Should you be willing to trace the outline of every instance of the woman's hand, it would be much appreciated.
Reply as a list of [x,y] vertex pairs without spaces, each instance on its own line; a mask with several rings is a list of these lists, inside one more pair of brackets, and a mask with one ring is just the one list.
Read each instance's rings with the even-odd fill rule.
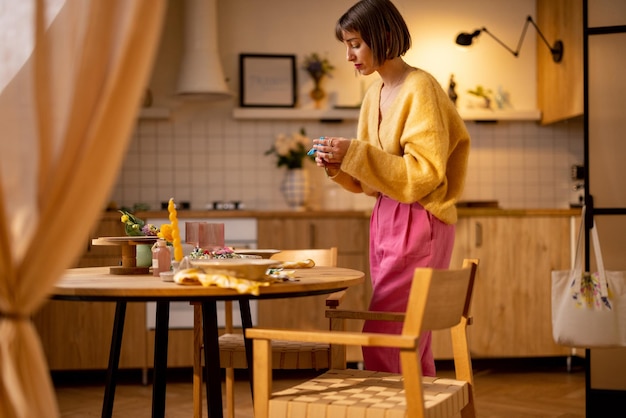
[[313,139],[313,147],[317,150],[315,160],[317,165],[321,167],[331,167],[339,169],[345,155],[350,144],[350,139],[339,137],[321,137],[319,138]]

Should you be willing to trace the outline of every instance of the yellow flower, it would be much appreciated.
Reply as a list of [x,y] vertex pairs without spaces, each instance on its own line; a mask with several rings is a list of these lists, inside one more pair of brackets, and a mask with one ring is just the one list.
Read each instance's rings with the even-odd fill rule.
[[164,239],[168,242],[173,242],[172,231],[172,225],[170,224],[161,225],[159,234],[158,232],[158,237]]
[[124,225],[125,233],[129,236],[156,236],[158,232],[158,228],[152,224],[146,224],[142,219],[138,218],[131,213],[124,210],[120,210],[120,214],[122,212],[121,221]]

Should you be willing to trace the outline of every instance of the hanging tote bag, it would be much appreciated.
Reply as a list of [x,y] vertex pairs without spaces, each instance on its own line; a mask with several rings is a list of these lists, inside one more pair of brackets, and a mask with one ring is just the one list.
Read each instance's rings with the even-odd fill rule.
[[595,221],[590,230],[598,272],[594,273],[584,272],[582,268],[583,251],[582,240],[584,229],[585,209],[583,208],[580,228],[578,233],[575,260],[573,270],[552,271],[552,316],[553,338],[556,343],[565,346],[585,348],[594,347],[613,347],[626,346],[626,277],[623,271],[605,271]]

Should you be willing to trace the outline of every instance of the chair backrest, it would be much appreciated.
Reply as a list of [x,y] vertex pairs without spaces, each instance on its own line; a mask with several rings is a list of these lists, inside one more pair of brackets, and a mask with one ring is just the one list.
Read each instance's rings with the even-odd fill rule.
[[324,266],[337,267],[337,247],[330,247],[332,248],[318,249],[304,249],[282,250],[278,253],[274,254],[270,257],[272,260],[283,261],[299,261],[309,259],[313,260],[316,266]]
[[[465,381],[469,383],[469,397],[473,404],[473,375],[467,335],[467,326],[469,322],[469,313],[478,260],[465,259],[463,269],[454,269],[442,270],[419,268],[415,271],[412,284],[402,334],[416,338],[424,332],[433,330],[450,329],[452,340],[456,379]],[[425,401],[422,383],[422,375],[419,362],[414,350],[401,350],[401,358],[402,370],[407,398],[407,416],[422,416]]]
[[463,317],[468,317],[477,263],[470,263],[461,269],[456,270],[452,269],[442,270],[419,268],[415,271],[407,308],[407,315],[404,323],[403,334],[418,336],[423,332],[451,328],[461,323]]
[[[317,249],[304,249],[282,250],[278,253],[272,255],[270,259],[278,261],[299,261],[308,259],[312,259],[317,266],[322,266],[337,267],[337,247],[329,247],[331,248]],[[224,333],[233,333],[233,316],[232,307],[233,305],[231,301],[225,301],[225,320]]]

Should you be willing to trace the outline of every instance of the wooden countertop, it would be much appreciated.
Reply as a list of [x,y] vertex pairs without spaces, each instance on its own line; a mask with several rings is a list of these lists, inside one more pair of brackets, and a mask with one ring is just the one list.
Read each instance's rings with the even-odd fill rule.
[[[357,211],[353,210],[337,211],[293,211],[285,210],[281,211],[263,210],[179,210],[177,213],[178,218],[255,218],[259,219],[276,218],[322,218],[326,217],[341,218],[369,217],[370,211]],[[168,212],[166,211],[146,211],[138,212],[136,215],[142,219],[153,218],[168,218]]]
[[[279,211],[265,210],[179,210],[178,218],[250,218],[263,219],[286,218],[300,219],[321,218],[369,218],[371,210],[337,210],[305,211],[301,212],[284,210]],[[534,216],[580,216],[581,208],[565,209],[509,209],[472,207],[474,208],[458,208],[458,217],[483,216],[507,216],[511,217]],[[168,213],[165,209],[156,211],[142,211],[135,214],[142,219],[168,218]],[[117,217],[122,216],[116,211],[106,211],[104,217]]]
[[483,216],[515,216],[519,217],[526,216],[543,216],[541,217],[550,216],[579,216],[581,212],[580,208],[572,209],[512,209],[490,208],[458,208],[458,217]]

